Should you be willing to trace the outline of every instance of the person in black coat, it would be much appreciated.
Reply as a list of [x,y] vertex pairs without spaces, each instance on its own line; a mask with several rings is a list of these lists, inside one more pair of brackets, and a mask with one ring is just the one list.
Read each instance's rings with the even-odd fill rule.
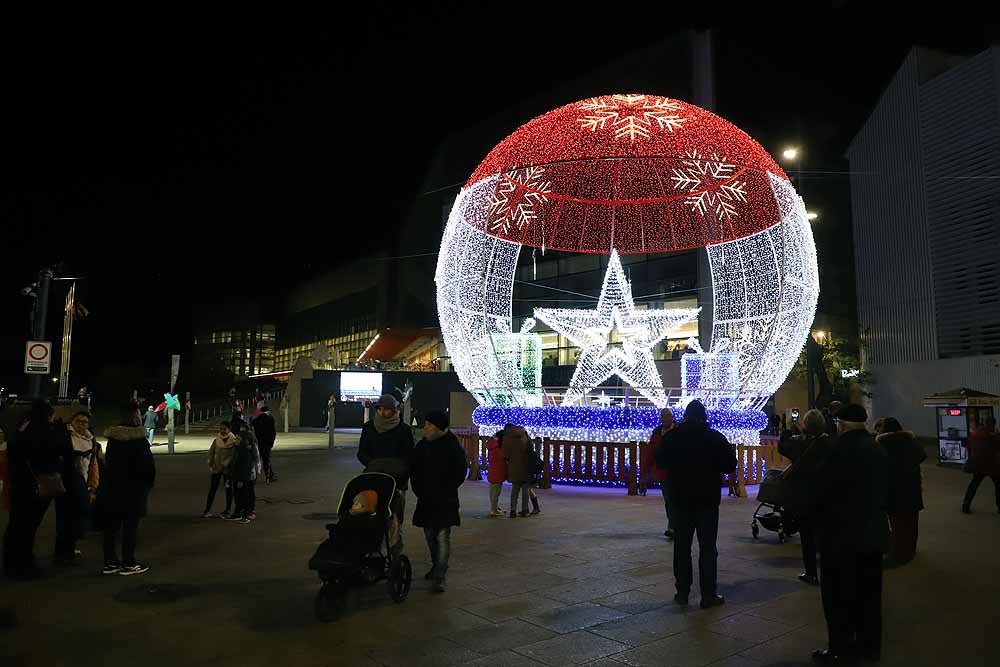
[[455,435],[448,430],[449,422],[447,414],[439,411],[431,411],[425,416],[424,431],[425,436],[414,448],[411,471],[411,480],[417,503],[413,518],[414,526],[423,527],[433,566],[424,579],[433,580],[435,592],[444,592],[450,552],[450,537],[451,527],[460,525],[458,489],[465,480],[468,470],[465,452]]
[[[39,400],[33,403],[27,419],[12,436],[8,448],[8,457],[11,507],[9,520],[3,542],[3,569],[8,577],[16,579],[33,579],[41,575],[33,551],[37,530],[53,498],[39,496],[36,489],[36,475],[60,472],[64,486],[71,475],[77,474],[73,467],[72,446],[61,423],[54,423],[54,410],[47,401]],[[62,548],[62,536],[57,536],[57,550]]]
[[[147,572],[149,567],[135,560],[138,523],[147,514],[149,494],[155,483],[155,464],[148,439],[142,424],[138,404],[129,403],[124,406],[120,425],[109,428],[105,434],[108,439],[106,448],[105,467],[96,502],[96,510],[103,524],[104,534],[104,574],[120,574],[125,576]],[[117,557],[116,542],[118,533],[122,532],[122,560]]]
[[782,483],[782,508],[786,515],[798,523],[804,570],[799,576],[800,581],[814,585],[819,584],[817,561],[817,544],[814,524],[816,520],[809,515],[808,494],[816,474],[825,464],[832,451],[833,441],[826,432],[826,416],[818,410],[812,409],[807,412],[803,419],[803,435],[782,438],[779,443],[779,453],[793,463],[784,471]]
[[886,454],[866,429],[867,414],[864,407],[849,403],[837,413],[839,435],[825,466],[817,474],[813,485],[814,511],[820,546],[820,578],[823,606],[828,628],[828,647],[814,652],[813,657],[820,662],[832,662],[860,657],[871,660],[879,660],[881,644],[881,614],[882,558],[887,548],[889,535],[887,512],[889,468]]
[[722,434],[708,426],[706,409],[699,400],[688,403],[683,423],[665,434],[656,455],[656,467],[666,469],[671,482],[668,488],[668,502],[670,506],[675,540],[673,563],[677,593],[674,600],[681,604],[687,604],[693,577],[691,554],[693,536],[697,533],[699,545],[699,578],[702,598],[700,607],[705,608],[721,605],[726,599],[717,593],[717,544],[719,509],[721,498],[722,475],[735,471],[737,463],[734,448]]
[[914,558],[917,544],[919,512],[924,509],[922,494],[922,479],[920,465],[926,458],[926,453],[912,432],[904,431],[897,418],[888,417],[882,420],[881,432],[875,439],[888,456],[889,474],[889,487],[886,507],[891,530],[890,550],[886,566],[892,567],[904,565]]
[[[397,494],[390,504],[399,526],[403,526],[409,475],[410,460],[414,450],[413,433],[409,425],[401,422],[399,405],[394,396],[387,394],[380,397],[375,406],[375,413],[373,419],[363,425],[357,457],[367,471],[387,473],[395,477],[397,485]],[[392,547],[400,551],[402,547],[402,531],[399,535],[400,540]]]
[[261,412],[252,420],[252,427],[256,437],[266,484],[276,480],[271,463],[271,454],[276,438],[276,427],[274,418],[270,413],[270,406],[264,405],[260,408]]

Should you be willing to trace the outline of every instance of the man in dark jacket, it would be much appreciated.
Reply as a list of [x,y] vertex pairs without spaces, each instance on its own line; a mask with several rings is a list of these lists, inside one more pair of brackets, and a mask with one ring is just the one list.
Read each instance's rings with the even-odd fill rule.
[[448,415],[439,411],[431,411],[425,416],[424,431],[425,437],[418,443],[413,452],[411,479],[418,502],[413,517],[414,526],[423,527],[432,562],[432,568],[424,577],[433,581],[434,592],[444,592],[450,552],[450,527],[460,525],[458,488],[465,480],[468,470],[465,452],[455,435],[448,430],[449,422]]
[[972,473],[972,477],[966,491],[961,511],[966,514],[971,513],[971,505],[980,484],[987,476],[993,480],[997,511],[1000,512],[1000,436],[996,432],[996,419],[989,415],[985,420],[983,425],[973,431],[968,441],[968,463],[966,469]]
[[265,404],[260,407],[260,413],[252,420],[252,425],[257,441],[266,484],[276,480],[271,464],[271,453],[276,437],[276,430],[275,421],[270,412],[269,406]]
[[725,598],[717,593],[717,544],[719,510],[723,474],[733,472],[737,464],[734,449],[722,434],[708,426],[705,406],[697,399],[688,404],[682,424],[664,435],[656,457],[657,467],[666,469],[671,482],[668,486],[668,503],[670,507],[675,541],[673,563],[677,593],[674,599],[680,604],[687,604],[693,577],[691,550],[694,534],[697,533],[699,544],[699,577],[701,592],[701,608],[707,608],[724,604]]
[[849,403],[837,413],[839,435],[825,466],[815,478],[815,513],[820,545],[821,592],[828,629],[828,648],[813,652],[813,657],[822,662],[834,662],[859,657],[876,660],[880,657],[881,621],[882,558],[888,544],[889,532],[886,512],[889,474],[886,454],[866,429],[867,414],[864,407]]

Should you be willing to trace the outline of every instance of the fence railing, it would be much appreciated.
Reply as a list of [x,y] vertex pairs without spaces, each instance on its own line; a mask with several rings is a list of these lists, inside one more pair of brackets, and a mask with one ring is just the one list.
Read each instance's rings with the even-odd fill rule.
[[[645,490],[647,477],[641,466],[639,451],[646,443],[599,443],[535,438],[535,444],[545,464],[541,487],[548,488],[552,483],[585,484],[624,487],[629,495],[636,495],[641,485]],[[734,495],[743,495],[747,485],[759,484],[768,468],[787,466],[791,462],[778,453],[778,437],[762,436],[760,445],[736,445],[736,454],[738,465],[736,472],[721,479],[719,484],[729,487]],[[464,448],[469,469],[468,480],[481,480],[488,467],[486,444],[491,436],[481,436],[474,430],[454,431]]]

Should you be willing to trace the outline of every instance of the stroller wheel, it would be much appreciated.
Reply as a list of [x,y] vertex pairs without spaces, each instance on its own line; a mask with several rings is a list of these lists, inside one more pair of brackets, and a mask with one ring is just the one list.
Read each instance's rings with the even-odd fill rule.
[[314,612],[316,617],[320,622],[327,623],[335,621],[343,611],[346,603],[346,597],[338,589],[334,584],[324,584],[318,592],[314,601]]
[[757,539],[759,535],[759,527],[757,523],[753,522],[751,526],[751,530],[753,538]]
[[393,559],[390,564],[387,584],[389,595],[395,602],[399,603],[405,600],[410,590],[412,579],[412,568],[409,560],[406,555],[401,554]]

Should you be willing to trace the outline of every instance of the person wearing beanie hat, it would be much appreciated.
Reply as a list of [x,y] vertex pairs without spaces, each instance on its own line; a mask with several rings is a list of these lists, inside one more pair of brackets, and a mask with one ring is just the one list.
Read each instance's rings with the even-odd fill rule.
[[737,464],[734,448],[721,433],[708,426],[706,409],[700,401],[694,400],[686,406],[683,423],[664,434],[655,457],[657,468],[665,469],[668,477],[668,504],[671,509],[670,518],[674,532],[674,546],[673,567],[677,592],[674,598],[678,604],[686,606],[693,581],[691,558],[692,541],[696,532],[699,540],[699,574],[702,608],[718,606],[725,602],[725,598],[717,593],[717,541],[722,474],[733,473]]
[[824,663],[857,658],[879,660],[881,651],[881,604],[883,555],[889,547],[889,528],[887,512],[889,485],[889,467],[886,453],[866,429],[867,413],[861,405],[847,404],[838,411],[836,417],[839,434],[825,465],[815,475],[812,486],[813,512],[819,537],[821,594],[828,631],[828,647],[813,652],[813,658]]
[[[376,403],[374,415],[371,420],[364,424],[360,438],[357,458],[365,467],[365,471],[382,472],[392,475],[396,479],[397,493],[390,503],[392,511],[398,525],[403,526],[409,477],[409,467],[414,445],[413,432],[410,426],[401,422],[398,402],[394,396],[385,393]],[[402,531],[399,531],[391,547],[395,551],[402,551]]]
[[432,580],[434,592],[444,592],[450,552],[451,527],[460,525],[459,502],[458,490],[468,473],[465,451],[455,435],[448,429],[449,419],[446,413],[439,411],[431,411],[426,415],[423,429],[425,437],[414,447],[411,471],[412,486],[417,498],[417,505],[413,517],[413,525],[424,529],[433,568],[424,577],[428,580]]

